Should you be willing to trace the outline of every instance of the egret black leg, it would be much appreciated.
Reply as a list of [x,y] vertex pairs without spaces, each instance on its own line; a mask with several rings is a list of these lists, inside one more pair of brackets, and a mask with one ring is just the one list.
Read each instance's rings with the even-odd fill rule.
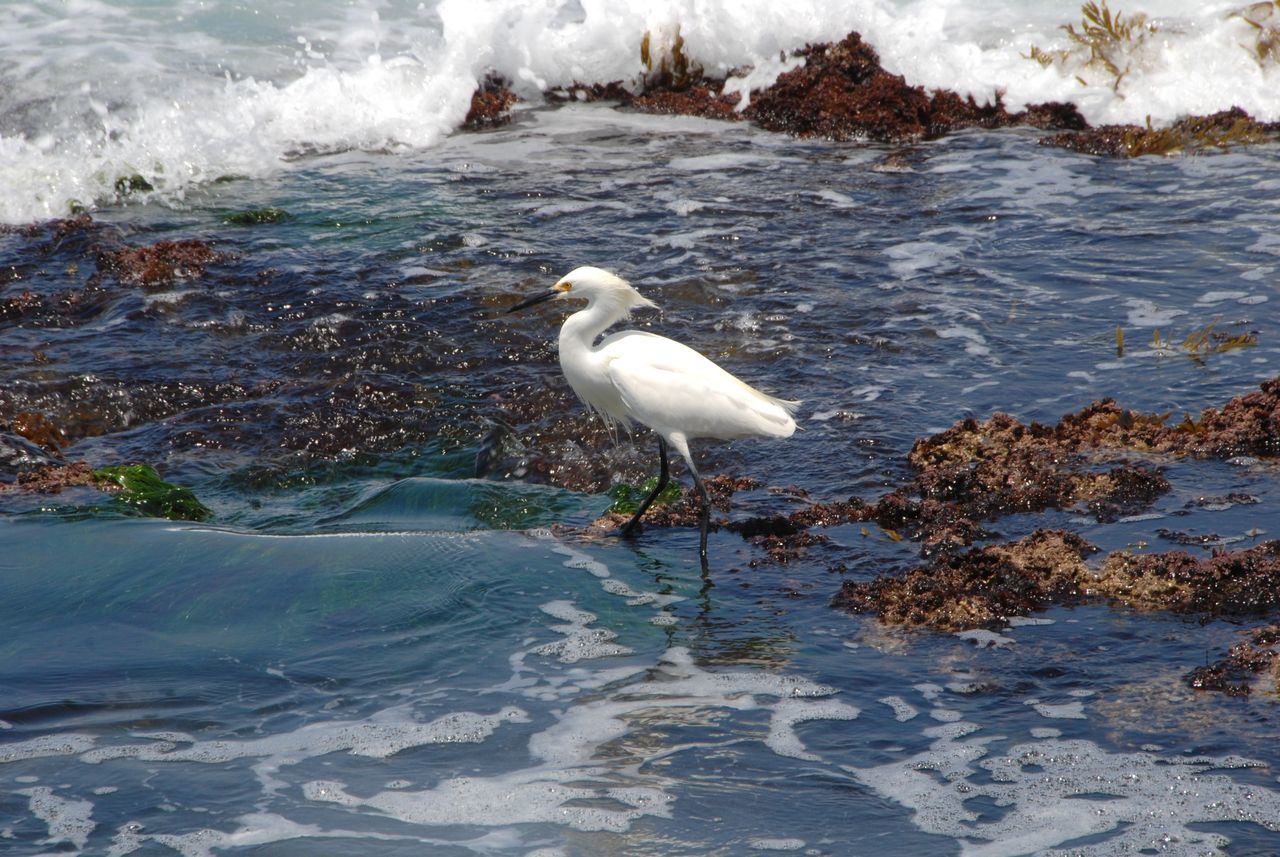
[[709,569],[708,565],[707,548],[711,503],[709,495],[701,478],[695,469],[691,469],[695,484],[701,498],[702,505],[700,519],[700,539],[699,552],[702,571],[704,575],[708,573]]
[[656,486],[653,490],[643,501],[634,515],[622,529],[622,534],[629,537],[635,535],[640,525],[640,519],[657,497],[669,483],[669,470],[667,446],[664,438],[659,434],[658,441],[660,456],[660,472]]

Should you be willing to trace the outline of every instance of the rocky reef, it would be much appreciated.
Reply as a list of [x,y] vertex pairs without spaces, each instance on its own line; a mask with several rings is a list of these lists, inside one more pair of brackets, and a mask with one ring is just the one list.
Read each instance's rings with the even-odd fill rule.
[[[1010,112],[997,89],[985,104],[947,89],[926,90],[883,68],[876,50],[853,31],[838,42],[810,44],[797,49],[791,57],[799,62],[768,86],[752,93],[745,107],[726,88],[728,77],[712,77],[688,54],[677,29],[672,45],[663,50],[646,32],[639,49],[644,72],[637,80],[577,83],[547,94],[551,101],[614,101],[620,108],[649,113],[693,116],[728,121],[749,121],[761,128],[802,138],[903,143],[933,139],[967,128],[1031,127],[1056,133],[1040,139],[1040,144],[1092,155],[1116,157],[1189,153],[1280,140],[1280,123],[1261,123],[1238,107],[1205,116],[1188,116],[1167,127],[1128,125],[1091,126],[1073,103],[1053,102],[1028,105],[1024,110]],[[1120,53],[1142,43],[1154,30],[1137,16],[1129,18],[1087,2],[1080,30],[1064,26],[1081,56],[1077,63],[1120,80],[1128,69],[1118,67]],[[463,128],[477,130],[506,123],[517,97],[502,78],[490,74],[476,90]],[[1046,65],[1071,61],[1072,51],[1044,52],[1032,45],[1029,58]]]

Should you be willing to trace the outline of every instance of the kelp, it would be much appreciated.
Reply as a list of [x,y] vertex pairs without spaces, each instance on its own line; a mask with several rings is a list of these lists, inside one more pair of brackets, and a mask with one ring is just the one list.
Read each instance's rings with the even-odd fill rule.
[[[1253,332],[1227,333],[1216,329],[1222,318],[1216,318],[1202,326],[1194,329],[1180,342],[1168,335],[1162,335],[1159,328],[1153,328],[1151,346],[1158,353],[1164,355],[1180,353],[1197,360],[1209,354],[1224,353],[1242,348],[1255,347],[1258,343],[1257,335]],[[1117,326],[1116,333],[1117,357],[1124,357],[1125,335],[1123,328]]]
[[1258,2],[1232,12],[1230,17],[1241,19],[1254,29],[1255,37],[1252,45],[1243,45],[1261,66],[1280,64],[1280,0],[1267,0],[1267,2]]
[[[1145,14],[1137,13],[1126,16],[1118,11],[1112,13],[1105,0],[1100,4],[1091,0],[1080,7],[1082,17],[1079,30],[1073,23],[1061,26],[1071,44],[1067,49],[1045,50],[1033,45],[1026,57],[1044,66],[1077,64],[1081,69],[1101,70],[1110,76],[1112,89],[1117,92],[1123,80],[1130,71],[1132,57],[1141,50],[1148,38],[1157,32],[1156,26],[1148,20]],[[1077,75],[1083,86],[1089,82]]]
[[669,47],[654,38],[652,31],[645,31],[640,44],[640,58],[645,69],[644,80],[646,90],[663,89],[677,91],[687,90],[704,79],[705,73],[702,65],[688,56],[678,24],[674,30]]

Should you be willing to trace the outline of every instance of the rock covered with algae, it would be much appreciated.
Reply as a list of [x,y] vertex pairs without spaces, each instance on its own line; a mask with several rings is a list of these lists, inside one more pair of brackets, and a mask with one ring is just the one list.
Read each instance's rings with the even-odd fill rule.
[[[640,41],[640,56],[644,71],[635,81],[587,81],[547,93],[550,100],[614,101],[622,108],[652,113],[685,115],[730,121],[746,120],[770,131],[836,141],[865,140],[894,143],[933,139],[967,128],[1031,127],[1056,132],[1039,143],[1087,154],[1117,157],[1182,154],[1280,139],[1280,123],[1261,123],[1237,107],[1205,116],[1188,116],[1164,128],[1123,125],[1090,126],[1074,103],[1065,102],[1034,103],[1015,113],[1006,108],[999,88],[985,104],[947,89],[928,90],[884,69],[875,50],[854,30],[838,41],[799,46],[790,57],[797,62],[770,85],[751,93],[747,104],[730,91],[729,77],[712,77],[687,50],[677,27],[670,45],[658,45],[649,32]],[[1064,25],[1075,47],[1051,52],[1032,45],[1028,59],[1046,65],[1073,63],[1091,68],[1119,85],[1129,71],[1131,53],[1159,44],[1154,26],[1141,15],[1127,16],[1087,2],[1080,30]],[[516,98],[504,81],[492,74],[476,89],[464,128],[475,130],[509,121],[509,108]],[[1272,58],[1272,41],[1260,42],[1260,63]]]

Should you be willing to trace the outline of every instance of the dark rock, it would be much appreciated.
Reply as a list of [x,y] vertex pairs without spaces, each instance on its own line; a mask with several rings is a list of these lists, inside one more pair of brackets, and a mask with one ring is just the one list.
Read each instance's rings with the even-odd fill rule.
[[805,58],[805,65],[780,75],[773,85],[754,96],[745,112],[750,119],[763,128],[804,137],[820,137],[833,140],[870,139],[884,141],[922,139],[933,125],[930,98],[921,87],[908,87],[901,76],[889,74],[881,68],[877,53],[854,32],[838,43],[810,45],[797,53]]
[[473,131],[482,130],[501,126],[511,122],[510,108],[520,100],[511,89],[509,82],[500,76],[489,74],[481,83],[472,96],[470,106],[462,126],[464,130]]

